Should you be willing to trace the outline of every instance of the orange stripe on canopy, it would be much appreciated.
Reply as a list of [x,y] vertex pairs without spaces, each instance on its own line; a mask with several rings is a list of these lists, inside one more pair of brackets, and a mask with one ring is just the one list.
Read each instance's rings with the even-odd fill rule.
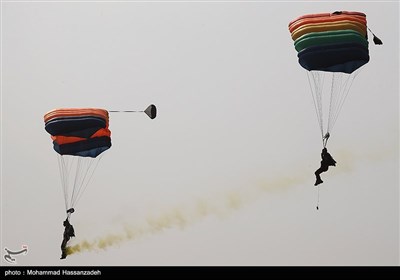
[[56,109],[49,112],[44,115],[44,119],[45,123],[53,119],[63,117],[73,117],[90,116],[99,117],[104,119],[108,123],[109,118],[108,111],[103,109],[89,108],[63,108],[61,109]]
[[298,20],[289,26],[289,30],[291,33],[302,26],[308,24],[314,24],[325,23],[341,21],[345,20],[349,21],[353,21],[361,24],[362,25],[366,25],[367,23],[365,17],[361,17],[344,15],[338,15],[336,16],[321,17],[311,18],[306,18]]
[[[60,145],[65,144],[77,142],[85,140],[87,140],[86,138],[73,136],[65,136],[57,135],[55,136],[51,136],[51,139]],[[105,128],[101,128],[89,138],[93,138],[105,136],[111,137],[111,132],[109,129]]]
[[304,15],[297,18],[293,20],[289,23],[289,27],[297,21],[304,19],[310,18],[329,17],[334,17],[342,15],[346,15],[354,17],[362,18],[366,18],[366,16],[365,14],[360,12],[346,11],[340,11],[340,14],[330,13],[326,13],[310,14]]

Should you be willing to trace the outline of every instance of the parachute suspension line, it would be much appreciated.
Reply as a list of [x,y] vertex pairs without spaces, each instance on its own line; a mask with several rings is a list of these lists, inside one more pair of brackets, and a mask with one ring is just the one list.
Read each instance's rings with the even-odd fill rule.
[[70,184],[70,176],[73,165],[74,162],[68,156],[58,155],[59,168],[60,172],[61,181],[64,197],[64,199],[66,210],[70,208],[69,200]]
[[73,165],[73,161],[68,158],[70,157],[66,156],[62,156],[61,154],[60,158],[61,157],[63,164],[63,169],[65,173],[65,181],[64,190],[66,205],[67,206],[66,209],[67,210],[70,205],[68,198],[69,198],[70,186],[69,188],[70,182],[70,176],[72,169]]
[[65,162],[66,178],[65,192],[66,194],[67,207],[66,211],[71,205],[71,204],[69,200],[70,194],[72,189],[71,189],[70,185],[72,182],[71,174],[73,174],[73,172],[74,160],[67,155],[63,156],[60,157],[62,157],[64,162]]
[[338,118],[340,112],[344,104],[349,92],[351,87],[354,80],[358,74],[359,73],[359,69],[358,69],[350,75],[349,74],[344,85],[341,90],[341,98],[339,101],[338,105],[338,109],[336,110],[336,114],[333,119],[332,127],[334,126]]
[[110,110],[107,112],[114,113],[125,113],[140,112],[145,112],[143,111],[127,110]]
[[317,82],[316,95],[318,103],[318,109],[320,121],[321,136],[322,135],[324,134],[323,129],[324,122],[323,119],[324,119],[323,112],[323,88],[325,76],[325,73],[322,72],[322,73],[315,72],[314,74],[317,78]]
[[74,189],[71,198],[71,205],[72,209],[75,206],[77,197],[80,193],[85,180],[86,176],[88,172],[88,168],[90,168],[91,158],[83,158],[79,157],[77,167],[75,179],[76,183],[74,186]]
[[80,169],[81,161],[81,157],[76,157],[78,158],[77,161],[76,167],[75,178],[74,183],[72,187],[72,193],[71,197],[70,206],[73,207],[73,200],[75,193],[76,188],[79,176],[80,176],[80,172],[81,168]]
[[77,158],[76,168],[75,181],[73,187],[73,191],[71,197],[71,204],[70,204],[73,209],[74,205],[75,199],[78,194],[82,183],[81,184],[82,169],[83,171],[85,167],[84,165],[85,161],[84,158],[78,157]]
[[[349,79],[350,75],[346,74],[342,74],[335,73],[336,77],[332,82],[336,83],[335,92],[332,94],[336,97],[333,103],[333,110],[332,115],[330,115],[329,123],[330,127],[331,130],[335,124],[339,114],[339,112],[344,103],[346,97],[345,90],[348,84]],[[341,79],[346,75],[346,77],[344,81]]]
[[89,184],[101,159],[103,155],[101,153],[97,158],[85,157],[81,157],[65,155],[58,155],[58,162],[60,174],[61,183],[64,197],[64,201],[66,210],[70,209],[75,207],[84,192]]
[[324,125],[323,104],[323,88],[325,77],[325,73],[321,72],[321,73],[316,72],[315,74],[317,78],[317,82],[318,87],[315,89],[318,91],[316,91],[318,103],[318,107],[320,119],[321,127],[321,135],[325,134],[324,133],[323,129]]
[[83,171],[86,170],[86,158],[84,158],[78,157],[78,161],[76,169],[75,183],[73,187],[73,192],[71,196],[71,205],[72,209],[75,205],[75,201],[78,194],[79,195],[80,190],[83,182],[82,175]]
[[[323,137],[324,133],[323,132],[323,124],[322,103],[322,94],[323,80],[324,76],[322,72],[320,76],[318,72],[309,71],[311,72],[307,72],[308,81],[310,86],[311,92],[318,121],[322,137]],[[311,81],[310,76],[312,77],[313,83]]]
[[[58,156],[57,159],[58,159],[58,163],[60,175],[62,189],[63,189],[64,200],[66,211],[68,208],[67,202],[68,198],[67,193],[67,189],[66,187],[68,182],[65,169],[65,163],[62,156]],[[64,173],[63,171],[64,169]]]
[[333,73],[331,94],[330,107],[328,123],[328,131],[332,131],[347,97],[353,82],[355,78],[359,73],[359,69],[351,74]]
[[[95,159],[91,159],[89,166],[85,175],[85,179],[87,174],[90,173],[88,180],[87,180],[85,184],[83,180],[82,184],[83,188],[82,188],[81,192],[80,190],[78,196],[76,199],[74,204],[77,204],[80,199],[85,191],[95,172],[99,163],[102,158],[103,154],[100,154],[93,169],[92,170],[91,168],[93,164],[94,160]],[[90,168],[91,170],[90,172],[89,172]]]
[[328,133],[331,132],[333,115],[335,115],[335,112],[340,94],[341,88],[340,90],[341,82],[341,78],[340,74],[335,73],[331,73],[331,84],[329,108],[328,120],[327,131]]

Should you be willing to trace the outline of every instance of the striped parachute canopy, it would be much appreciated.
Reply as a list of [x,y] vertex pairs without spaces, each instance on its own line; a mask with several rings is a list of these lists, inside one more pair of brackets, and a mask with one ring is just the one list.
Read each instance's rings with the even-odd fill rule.
[[65,108],[53,110],[45,114],[44,118],[45,124],[45,130],[50,134],[53,141],[53,147],[55,151],[61,155],[69,155],[94,158],[111,147],[111,133],[108,128],[109,124],[109,120],[108,111],[102,109],[84,108],[80,109]]
[[108,150],[111,146],[111,142],[109,126],[109,118],[108,111],[102,109],[86,108],[77,109],[75,108],[63,108],[50,111],[44,115],[45,129],[50,135],[53,142],[53,148],[57,152],[61,183],[64,195],[65,207],[68,217],[73,212],[75,207],[89,183],[96,169],[104,151]]
[[370,61],[367,36],[367,26],[366,15],[360,12],[356,12],[340,11],[341,12],[312,14],[300,16],[289,23],[289,30],[293,40],[299,63],[307,72],[319,124],[323,144],[324,148],[328,139],[335,124],[354,79],[362,66]]
[[304,15],[297,18],[289,23],[289,30],[298,54],[299,63],[304,68],[310,71],[315,70],[346,73],[350,74],[365,64],[369,61],[369,56],[367,36],[367,29],[366,14],[358,12],[351,12],[341,11],[343,12],[325,13]]

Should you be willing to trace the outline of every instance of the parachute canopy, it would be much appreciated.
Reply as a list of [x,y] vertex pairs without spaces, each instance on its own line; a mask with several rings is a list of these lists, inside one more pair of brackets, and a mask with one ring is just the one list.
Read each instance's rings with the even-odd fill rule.
[[74,208],[82,196],[92,177],[102,156],[102,153],[111,147],[111,133],[109,129],[109,116],[107,110],[91,108],[63,108],[52,110],[44,115],[45,129],[51,136],[53,143],[53,148],[57,153],[62,187],[64,195],[65,207],[68,216],[74,212]]
[[302,15],[289,23],[289,30],[298,54],[298,58],[300,65],[308,71],[317,70],[331,72],[340,72],[350,74],[365,64],[369,62],[369,54],[367,36],[367,25],[365,13],[341,11],[341,12]]
[[[338,11],[340,12],[329,13],[309,14],[298,17],[289,23],[289,30],[291,34],[297,54],[299,64],[306,69],[322,138],[324,148],[334,126],[354,80],[362,66],[369,62],[369,44],[367,38],[367,32],[368,28],[365,14],[360,12]],[[379,40],[374,34],[374,42]]]
[[111,147],[111,133],[108,128],[109,124],[109,118],[108,111],[102,109],[86,108],[76,109],[78,108],[65,108],[53,110],[45,114],[44,118],[45,124],[45,130],[50,134],[53,141],[53,147],[55,151],[61,155],[68,155],[94,158]]

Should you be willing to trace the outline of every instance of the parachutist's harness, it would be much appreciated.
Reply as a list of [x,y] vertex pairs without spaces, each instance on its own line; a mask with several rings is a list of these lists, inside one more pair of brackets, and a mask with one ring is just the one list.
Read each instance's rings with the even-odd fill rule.
[[66,211],[67,215],[67,219],[69,219],[71,214],[75,212],[74,208],[71,208]]
[[324,135],[322,139],[323,143],[323,147],[325,148],[327,144],[327,142],[330,136],[330,134],[328,131],[325,135],[325,137]]

